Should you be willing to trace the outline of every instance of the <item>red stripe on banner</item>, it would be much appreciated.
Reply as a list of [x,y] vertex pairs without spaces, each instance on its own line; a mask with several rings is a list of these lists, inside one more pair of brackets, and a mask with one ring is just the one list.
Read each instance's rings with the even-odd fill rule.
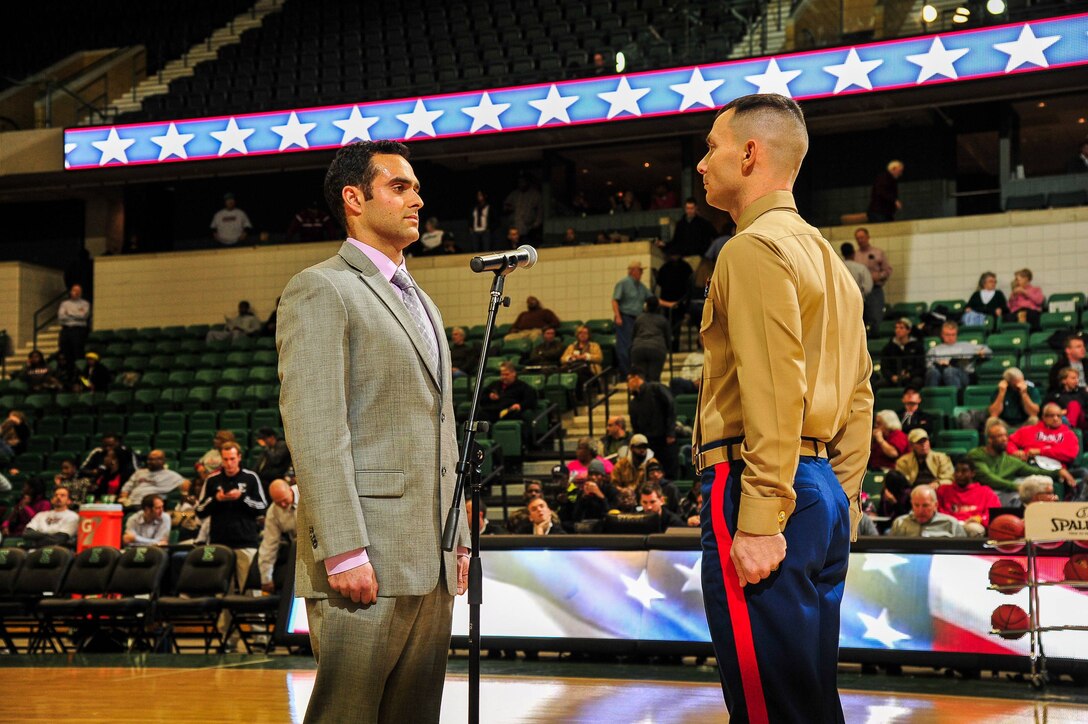
[[730,467],[728,461],[715,465],[715,474],[711,494],[712,527],[717,541],[720,562],[743,686],[750,722],[754,724],[767,724],[769,720],[755,650],[750,619],[746,599],[730,556],[732,541],[724,516],[724,501]]

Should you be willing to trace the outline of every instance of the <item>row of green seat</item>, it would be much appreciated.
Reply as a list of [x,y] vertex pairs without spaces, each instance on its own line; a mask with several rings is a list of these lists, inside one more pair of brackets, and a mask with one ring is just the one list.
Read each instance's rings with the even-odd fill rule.
[[[577,328],[583,325],[587,327],[594,336],[601,334],[614,334],[614,320],[606,318],[583,321],[579,320],[571,320],[560,322],[557,326],[557,334],[565,336],[573,336]],[[482,339],[486,330],[486,325],[467,326],[463,327],[467,339],[477,340]],[[492,338],[501,338],[510,332],[512,328],[512,323],[497,325]],[[452,334],[453,326],[449,326],[445,329],[448,339]]]
[[107,343],[88,342],[86,346],[88,350],[94,351],[101,355],[120,357],[135,355],[149,356],[156,355],[170,355],[182,353],[201,354],[211,352],[227,353],[236,352],[275,351],[275,339],[271,337],[255,337],[240,336],[229,340],[207,342],[201,339],[146,341],[130,341],[120,340]]
[[65,411],[86,413],[93,411],[97,413],[125,411],[131,413],[157,411],[164,412],[178,410],[188,412],[202,410],[253,409],[259,407],[273,407],[278,405],[279,384],[251,384],[245,385],[206,386],[129,389],[116,390],[105,393],[36,393],[28,395],[0,395],[0,410],[20,409],[34,416]]
[[[936,311],[942,308],[948,313],[959,314],[966,309],[966,300],[960,299],[950,299],[948,300],[936,300],[932,302],[917,301],[899,302],[886,308],[886,318],[903,317],[901,316],[916,317],[928,311]],[[1081,292],[1070,292],[1066,293],[1055,293],[1046,298],[1044,306],[1056,303],[1073,302],[1075,306],[1075,311],[1079,312],[1085,308],[1086,295]]]
[[204,410],[190,412],[170,411],[157,413],[141,412],[129,414],[107,413],[96,416],[87,414],[53,415],[41,418],[33,426],[34,435],[45,434],[56,436],[71,434],[88,436],[109,433],[137,433],[188,432],[193,430],[274,427],[281,425],[278,407],[251,410],[241,409],[230,409],[222,411]]

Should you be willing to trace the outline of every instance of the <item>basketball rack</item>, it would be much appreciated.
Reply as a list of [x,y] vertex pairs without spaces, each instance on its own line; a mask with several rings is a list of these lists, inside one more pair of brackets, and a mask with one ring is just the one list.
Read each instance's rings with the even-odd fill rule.
[[1088,502],[1040,502],[1025,506],[1025,538],[1013,540],[988,540],[986,545],[1004,553],[1020,553],[1022,548],[1010,549],[1021,545],[1027,557],[1026,578],[1025,584],[1001,585],[989,585],[990,590],[1016,592],[1028,587],[1028,613],[1029,629],[990,629],[992,635],[1030,634],[1030,686],[1040,690],[1050,682],[1042,633],[1055,631],[1088,631],[1088,625],[1065,625],[1039,626],[1040,605],[1039,592],[1042,587],[1063,586],[1076,589],[1088,589],[1088,581],[1039,581],[1037,554],[1040,547],[1050,543],[1063,543],[1071,541],[1088,541]]

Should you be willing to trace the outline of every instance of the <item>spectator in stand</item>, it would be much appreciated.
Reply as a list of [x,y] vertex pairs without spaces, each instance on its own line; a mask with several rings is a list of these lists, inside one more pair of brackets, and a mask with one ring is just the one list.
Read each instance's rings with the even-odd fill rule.
[[594,460],[600,461],[606,475],[611,475],[613,468],[612,462],[598,455],[592,440],[588,437],[581,437],[577,442],[574,459],[566,463],[570,475],[587,475],[588,467]]
[[410,248],[414,255],[430,255],[439,251],[446,235],[446,232],[440,228],[438,217],[428,217],[424,223],[424,228],[417,243],[413,244]]
[[511,249],[509,250],[517,249],[522,243],[521,235],[516,227],[511,226],[508,229],[506,237],[506,249]]
[[87,496],[93,489],[94,482],[85,475],[80,474],[77,462],[74,458],[66,457],[61,462],[60,471],[54,478],[54,486],[68,488],[70,501],[75,510],[87,500]]
[[667,260],[657,271],[656,278],[659,294],[658,300],[671,329],[671,350],[675,352],[679,351],[679,338],[682,324],[689,304],[694,273],[690,265],[675,253],[670,253]]
[[[481,497],[478,515],[479,535],[490,535],[501,534],[500,527],[491,524],[487,517],[487,506],[485,501]],[[466,511],[466,519],[471,527],[473,512],[473,503],[470,495],[465,501]]]
[[668,527],[686,527],[687,523],[665,505],[666,501],[660,488],[650,482],[639,488],[641,512],[659,515],[660,531],[664,532]]
[[628,213],[642,210],[642,206],[632,190],[628,190],[610,197],[611,211],[614,214]]
[[1040,288],[1031,284],[1033,275],[1030,269],[1025,268],[1015,272],[1008,304],[1009,315],[1014,321],[1030,324],[1033,330],[1039,329],[1041,314],[1043,310],[1044,294]]
[[472,241],[472,251],[488,251],[491,247],[492,225],[491,208],[486,193],[479,189],[476,193],[476,201],[470,213],[470,234]]
[[1084,173],[1088,172],[1088,136],[1080,143],[1079,153],[1071,158],[1067,164],[1066,173]]
[[339,238],[339,231],[328,213],[322,208],[322,204],[316,200],[311,200],[306,207],[294,215],[286,233],[286,242],[314,242],[331,240]]
[[926,352],[922,341],[910,335],[912,327],[910,320],[906,318],[896,320],[894,334],[880,354],[881,373],[887,385],[893,387],[921,387],[926,366]]
[[140,510],[131,514],[127,519],[122,540],[125,545],[142,545],[151,546],[168,544],[171,530],[171,517],[164,514],[164,501],[158,494],[151,494],[144,497],[140,504]]
[[1038,423],[1040,408],[1041,396],[1034,384],[1026,380],[1022,371],[1014,366],[1005,369],[992,397],[991,403],[987,411],[989,418],[998,418],[1011,426],[1032,425]]
[[1048,390],[1052,393],[1061,391],[1062,387],[1059,380],[1059,375],[1064,369],[1069,368],[1076,372],[1077,376],[1076,389],[1086,389],[1086,380],[1084,362],[1086,351],[1085,340],[1078,334],[1071,334],[1066,338],[1062,355],[1051,368],[1049,375],[1049,381]]
[[19,371],[18,376],[26,382],[30,391],[35,393],[50,390],[56,390],[60,388],[61,384],[47,363],[42,353],[35,348],[28,355],[26,364],[23,370]]
[[954,485],[943,485],[937,489],[938,505],[939,512],[952,516],[962,523],[969,537],[983,537],[989,525],[990,509],[1000,507],[1002,502],[991,488],[976,481],[975,477],[976,473],[975,463],[969,458],[963,458],[956,463],[953,478]]
[[[1080,453],[1080,443],[1074,431],[1062,421],[1062,410],[1057,403],[1049,402],[1042,407],[1041,421],[1020,428],[1010,435],[1006,450],[1010,454],[1026,462],[1030,461],[1041,467],[1053,467],[1055,461],[1060,464],[1065,473],[1072,466]],[[1070,480],[1062,476],[1065,483],[1070,484]]]
[[638,490],[644,479],[644,470],[636,469],[629,458],[625,455],[617,458],[612,473],[611,482],[614,493],[614,508],[624,513],[636,512],[639,503]]
[[908,434],[915,429],[923,429],[931,436],[934,432],[934,420],[929,414],[921,410],[922,395],[914,387],[908,387],[904,392],[902,399],[903,408],[898,414],[903,432]]
[[592,59],[592,63],[590,67],[590,75],[597,76],[607,75],[613,72],[613,68],[610,68],[603,53],[598,51],[593,54]]
[[627,430],[626,418],[617,415],[609,418],[606,423],[606,434],[599,439],[598,450],[600,455],[606,458],[613,459],[624,455],[631,439],[631,435]]
[[648,462],[645,469],[645,483],[659,488],[667,509],[674,513],[679,513],[681,497],[677,486],[670,480],[666,478],[664,469],[660,462],[655,459]]
[[530,534],[535,536],[558,535],[566,533],[547,503],[542,496],[529,502],[527,507],[528,521],[531,525]]
[[[519,238],[526,238],[532,243],[539,243],[539,238],[543,223],[542,196],[534,181],[526,174],[519,175],[517,188],[508,194],[504,202],[504,212],[511,217],[511,226],[517,229]],[[509,248],[517,248],[516,244]]]
[[870,235],[867,228],[862,227],[855,230],[854,236],[857,247],[855,254],[855,260],[868,267],[872,277],[873,285],[871,290],[864,298],[864,308],[863,315],[865,323],[871,334],[876,334],[880,323],[883,319],[885,302],[884,286],[891,275],[893,270],[883,250],[872,245]]
[[480,405],[482,415],[491,422],[502,420],[524,420],[525,413],[535,407],[537,399],[535,390],[523,381],[519,380],[516,365],[507,361],[500,364],[500,379],[486,389]]
[[901,423],[895,412],[891,410],[880,410],[875,416],[872,437],[871,453],[868,465],[868,470],[881,471],[886,471],[894,468],[899,457],[907,452],[910,446],[908,438],[901,428]]
[[629,461],[640,477],[645,476],[645,469],[651,461],[655,459],[655,453],[649,446],[649,442],[647,436],[643,434],[633,434],[631,438],[627,449],[627,453],[623,457]]
[[660,183],[655,187],[649,208],[652,210],[665,209],[672,209],[678,206],[678,195],[673,191],[664,183]]
[[1062,408],[1062,412],[1071,427],[1083,430],[1088,428],[1088,390],[1078,386],[1079,377],[1077,371],[1069,366],[1060,370],[1057,376],[1059,387],[1047,395],[1046,401],[1056,403]]
[[1068,485],[1075,486],[1075,482],[1067,471],[1060,468],[1051,472],[1030,464],[1007,452],[1009,436],[1006,424],[999,419],[991,419],[986,426],[986,445],[975,448],[968,452],[968,457],[975,463],[977,480],[993,488],[1001,500],[1003,505],[1014,506],[1018,503],[1017,490],[1018,479],[1031,475],[1042,475],[1052,479],[1059,478],[1065,480]]
[[[977,289],[967,302],[964,311],[964,324],[983,324],[985,317],[992,317],[999,320],[1008,314],[1007,302],[1004,293],[997,286],[997,276],[992,272],[986,271],[980,277]],[[967,316],[973,313],[981,316],[973,320]]]
[[534,343],[541,339],[544,329],[550,327],[557,327],[560,323],[559,318],[549,309],[543,308],[539,299],[534,296],[529,296],[526,302],[527,307],[525,311],[521,312],[516,319],[505,339],[508,340],[528,338]]
[[193,465],[195,469],[202,480],[206,480],[208,476],[218,471],[222,464],[220,452],[223,445],[229,442],[237,442],[233,432],[229,430],[218,430],[213,438],[212,444],[212,448],[202,456],[198,462]]
[[474,374],[479,361],[480,349],[478,344],[467,341],[465,329],[456,327],[451,330],[450,356],[452,368],[452,376],[456,378]]
[[240,301],[238,305],[238,315],[233,318],[227,318],[223,329],[209,330],[206,336],[206,342],[225,341],[244,336],[257,336],[261,331],[263,325],[252,309],[248,301]]
[[124,444],[122,436],[118,433],[107,433],[102,436],[100,445],[91,451],[80,466],[82,472],[93,477],[98,475],[106,466],[105,457],[110,451],[115,454],[119,473],[123,476],[121,482],[127,481],[135,472],[138,467],[138,463],[135,453]]
[[[649,447],[656,451],[656,456],[664,468],[666,476],[670,478],[675,477],[676,455],[674,448],[676,419],[674,400],[667,387],[658,382],[648,381],[645,372],[637,368],[632,368],[627,377],[627,384],[630,395],[629,410],[633,431],[646,437]],[[636,445],[633,438],[630,447]]]
[[223,195],[224,207],[215,213],[210,224],[210,228],[213,239],[223,246],[232,246],[247,239],[247,234],[253,227],[246,213],[237,207],[234,194],[229,192]]
[[27,451],[27,446],[32,434],[25,413],[19,410],[10,410],[6,419],[0,425],[0,457],[6,457],[13,458]]
[[858,262],[855,260],[856,252],[854,245],[848,242],[844,242],[840,247],[841,254],[845,264],[857,283],[864,299],[872,291],[874,283],[872,274],[867,266]]
[[868,219],[873,222],[886,222],[893,221],[896,214],[902,207],[898,192],[898,181],[904,170],[904,164],[898,160],[892,160],[886,165],[886,170],[877,175],[872,187],[868,213]]
[[701,523],[700,513],[703,501],[702,489],[701,485],[696,484],[692,486],[688,493],[681,502],[680,511],[680,518],[685,521],[688,527],[699,527]]
[[297,508],[299,500],[298,487],[283,479],[275,479],[269,487],[269,496],[271,503],[267,510],[258,553],[258,563],[261,576],[261,587],[264,592],[272,594],[275,590],[273,575],[281,541],[286,538],[292,541],[297,537]]
[[292,466],[291,455],[285,441],[281,440],[277,431],[270,427],[262,427],[257,430],[257,443],[261,449],[260,456],[254,470],[265,486],[270,486],[274,480],[286,477]]
[[441,247],[434,253],[443,255],[458,254],[462,252],[461,248],[456,243],[455,235],[451,232],[447,232],[443,238]]
[[[242,454],[241,447],[235,442],[225,442],[220,449],[222,464],[219,470],[207,478],[201,499],[195,511],[201,519],[211,519],[208,543],[226,546],[234,550],[236,558],[234,590],[243,593],[250,566],[256,555],[260,539],[257,519],[266,513],[268,501],[261,483],[255,472],[241,468]],[[225,631],[229,621],[224,617],[220,619],[221,630]]]
[[599,344],[591,340],[591,333],[588,327],[581,325],[575,330],[575,341],[568,346],[561,357],[560,362],[564,370],[577,373],[579,378],[576,394],[581,397],[584,383],[602,371],[603,352]]
[[39,513],[53,509],[50,501],[45,495],[45,482],[42,478],[33,477],[24,483],[21,497],[9,511],[5,519],[0,525],[0,532],[5,536],[22,537],[28,523]]
[[709,220],[697,214],[697,205],[694,198],[689,197],[684,203],[684,214],[676,223],[671,241],[666,245],[666,253],[684,257],[704,255],[712,242],[718,235],[717,231]]
[[572,227],[568,227],[564,230],[564,234],[562,244],[564,246],[574,246],[579,244],[576,230]]
[[895,469],[903,475],[911,486],[926,484],[936,487],[946,485],[953,481],[954,467],[951,459],[946,453],[932,451],[928,433],[923,428],[916,428],[907,435],[912,448],[896,460]]
[[[526,483],[523,494],[524,507],[510,513],[507,523],[507,530],[513,534],[528,535],[533,533],[529,512],[529,507],[536,499],[545,499],[543,485],[538,481],[533,480]],[[560,519],[549,507],[549,512],[554,525],[560,527]],[[567,477],[564,471],[562,485],[567,485]]]
[[958,325],[952,321],[946,321],[941,328],[941,343],[926,352],[927,364],[925,384],[930,387],[945,386],[955,387],[959,389],[968,386],[976,359],[990,354],[990,349],[984,345],[958,341]]
[[682,394],[697,394],[701,386],[703,368],[705,357],[703,351],[701,338],[697,336],[696,341],[698,349],[687,354],[680,366],[674,366],[669,384],[670,390],[674,396]]
[[616,338],[616,350],[617,365],[620,372],[626,374],[631,365],[630,352],[633,336],[635,320],[643,311],[646,300],[652,296],[652,292],[641,282],[644,268],[639,260],[632,260],[628,265],[628,274],[615,285],[612,300]]
[[1054,491],[1054,481],[1044,476],[1028,476],[1019,481],[1018,492],[1021,503],[1025,506],[1038,502],[1056,502],[1060,499]]
[[670,324],[659,312],[659,302],[654,296],[645,301],[645,311],[637,317],[634,324],[630,355],[632,367],[645,370],[647,382],[660,382],[661,376],[672,343]]
[[273,311],[268,318],[263,324],[260,332],[261,336],[271,337],[275,337],[277,327],[278,309],[281,298],[277,297]]
[[105,451],[101,464],[94,473],[92,479],[93,485],[89,493],[95,496],[98,503],[113,503],[119,495],[125,481],[129,479],[130,475],[126,475],[121,471],[119,458],[115,449]]
[[912,512],[894,519],[888,535],[897,537],[952,538],[967,537],[967,533],[960,521],[950,515],[938,512],[938,501],[937,492],[929,485],[920,485],[912,490],[911,495]]
[[166,468],[166,454],[161,450],[156,449],[151,451],[147,455],[145,467],[137,470],[126,481],[120,491],[118,502],[124,507],[135,507],[142,506],[145,498],[152,495],[165,497],[180,486],[185,479],[179,474]]
[[36,513],[26,525],[22,535],[28,547],[36,548],[54,545],[70,547],[74,546],[79,528],[79,515],[69,507],[70,503],[67,489],[59,487],[54,490],[50,509]]
[[557,338],[556,327],[546,327],[543,331],[542,341],[530,352],[529,361],[530,365],[554,369],[558,367],[565,351],[566,347],[561,340]]
[[606,480],[605,468],[600,460],[592,460],[587,467],[585,475],[572,474],[563,503],[559,511],[559,518],[566,523],[576,523],[588,520],[598,520],[604,518],[608,511],[614,506],[615,492],[613,488]]
[[87,352],[85,356],[86,364],[84,371],[78,377],[78,386],[81,391],[98,392],[108,392],[112,381],[112,371],[102,364],[97,352]]
[[78,283],[70,287],[68,299],[61,302],[57,316],[61,329],[59,339],[59,350],[71,363],[84,356],[89,323],[91,315],[91,303],[82,298],[82,288]]

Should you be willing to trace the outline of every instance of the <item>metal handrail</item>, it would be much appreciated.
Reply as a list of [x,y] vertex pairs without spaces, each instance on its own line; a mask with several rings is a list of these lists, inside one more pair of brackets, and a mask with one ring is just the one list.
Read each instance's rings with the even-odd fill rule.
[[[33,331],[33,348],[38,349],[37,339],[39,331],[43,329],[54,321],[58,315],[58,303],[68,296],[68,290],[59,293],[53,298],[35,311],[33,319],[34,326]],[[39,323],[39,315],[52,308],[52,313],[43,321]]]
[[[604,403],[606,420],[610,415],[610,398],[615,392],[610,381],[615,375],[615,369],[608,367],[586,381],[583,385],[583,395],[587,405],[588,429],[588,434],[591,440],[594,436],[593,421],[593,409]],[[591,385],[598,383],[602,390],[602,398],[594,401],[590,394]]]
[[[553,437],[557,439],[561,436],[563,430],[558,410],[558,405],[550,402],[547,406],[529,421],[530,427],[530,439],[532,447],[536,448]],[[536,426],[539,421],[545,417],[549,418],[550,427],[538,436],[536,432]]]

